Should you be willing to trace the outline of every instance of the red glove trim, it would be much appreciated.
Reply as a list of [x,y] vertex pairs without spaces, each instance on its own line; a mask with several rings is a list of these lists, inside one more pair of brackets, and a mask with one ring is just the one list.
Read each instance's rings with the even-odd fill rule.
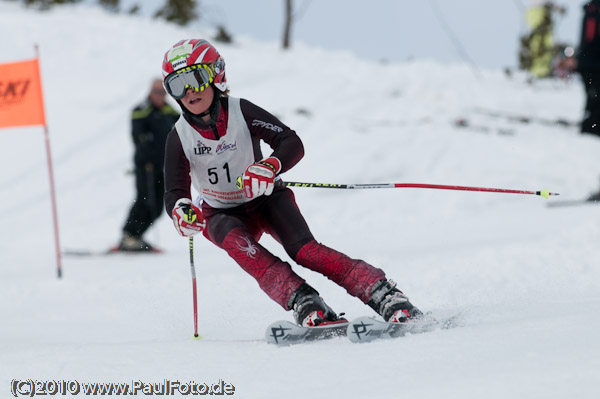
[[280,172],[282,167],[280,162],[278,158],[274,157],[269,157],[267,158],[262,160],[257,163],[265,165],[272,169],[276,175]]

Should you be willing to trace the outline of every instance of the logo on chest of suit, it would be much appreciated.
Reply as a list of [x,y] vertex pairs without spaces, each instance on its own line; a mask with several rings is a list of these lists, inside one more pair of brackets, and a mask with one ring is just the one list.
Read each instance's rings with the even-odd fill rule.
[[230,150],[232,151],[237,149],[237,142],[229,143],[225,141],[224,141],[216,147],[215,152],[217,155],[225,152]]
[[210,155],[212,151],[212,148],[203,144],[202,142],[198,140],[197,142],[197,146],[195,147],[194,148],[194,154],[202,156],[203,155]]

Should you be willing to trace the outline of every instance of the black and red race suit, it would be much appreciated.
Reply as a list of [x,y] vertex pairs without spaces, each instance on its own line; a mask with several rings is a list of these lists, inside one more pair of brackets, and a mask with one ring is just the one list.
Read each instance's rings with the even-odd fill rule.
[[292,191],[280,185],[268,196],[261,196],[251,200],[244,197],[236,181],[250,164],[263,159],[260,144],[261,139],[274,150],[270,156],[280,159],[282,173],[294,166],[304,155],[303,145],[296,133],[271,114],[246,100],[222,97],[218,120],[210,126],[199,126],[186,116],[182,116],[168,136],[165,161],[165,209],[170,216],[177,199],[191,197],[191,185],[203,198],[202,211],[207,223],[204,235],[217,246],[223,249],[248,273],[256,280],[263,291],[286,310],[291,309],[290,297],[305,282],[288,264],[271,253],[258,242],[263,233],[269,234],[279,242],[291,258],[300,265],[322,274],[347,290],[351,294],[367,304],[373,284],[386,278],[384,272],[361,260],[351,258],[316,241],[298,207]]

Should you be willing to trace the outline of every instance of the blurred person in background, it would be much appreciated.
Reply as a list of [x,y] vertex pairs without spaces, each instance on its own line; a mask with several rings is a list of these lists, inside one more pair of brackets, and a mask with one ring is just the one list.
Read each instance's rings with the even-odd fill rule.
[[530,30],[529,34],[521,37],[520,62],[520,68],[529,71],[534,78],[547,78],[554,76],[554,67],[556,52],[554,34],[554,22],[553,17],[555,13],[564,14],[566,9],[546,0],[530,0],[529,5],[526,11],[526,20]]
[[168,133],[173,127],[180,114],[166,102],[166,93],[160,78],[156,78],[152,82],[147,98],[132,111],[131,118],[132,123],[131,132],[135,147],[134,160],[135,171],[136,197],[132,205],[123,229],[122,238],[116,250],[123,251],[159,251],[142,239],[143,235],[161,214],[163,210],[164,188],[164,176],[163,171],[164,163],[165,145]]
[[[584,12],[581,30],[581,34],[577,60],[577,70],[581,75],[586,97],[584,113],[583,119],[581,125],[581,132],[584,134],[590,134],[600,136],[600,30],[600,0],[593,0],[586,3],[583,7]],[[600,201],[600,190],[589,197],[587,201]]]
[[591,0],[583,6],[584,12],[582,23],[580,40],[577,59],[577,70],[581,75],[584,86],[586,98],[585,105],[584,114],[581,126],[581,132],[589,134],[600,135],[600,32],[600,0]]

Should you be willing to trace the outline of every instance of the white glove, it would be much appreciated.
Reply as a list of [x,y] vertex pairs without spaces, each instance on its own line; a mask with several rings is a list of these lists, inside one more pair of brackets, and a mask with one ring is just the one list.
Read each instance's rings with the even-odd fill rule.
[[206,226],[206,221],[203,216],[201,210],[193,204],[191,200],[187,198],[181,198],[176,203],[172,212],[173,222],[176,229],[181,236],[190,237],[203,231]]

